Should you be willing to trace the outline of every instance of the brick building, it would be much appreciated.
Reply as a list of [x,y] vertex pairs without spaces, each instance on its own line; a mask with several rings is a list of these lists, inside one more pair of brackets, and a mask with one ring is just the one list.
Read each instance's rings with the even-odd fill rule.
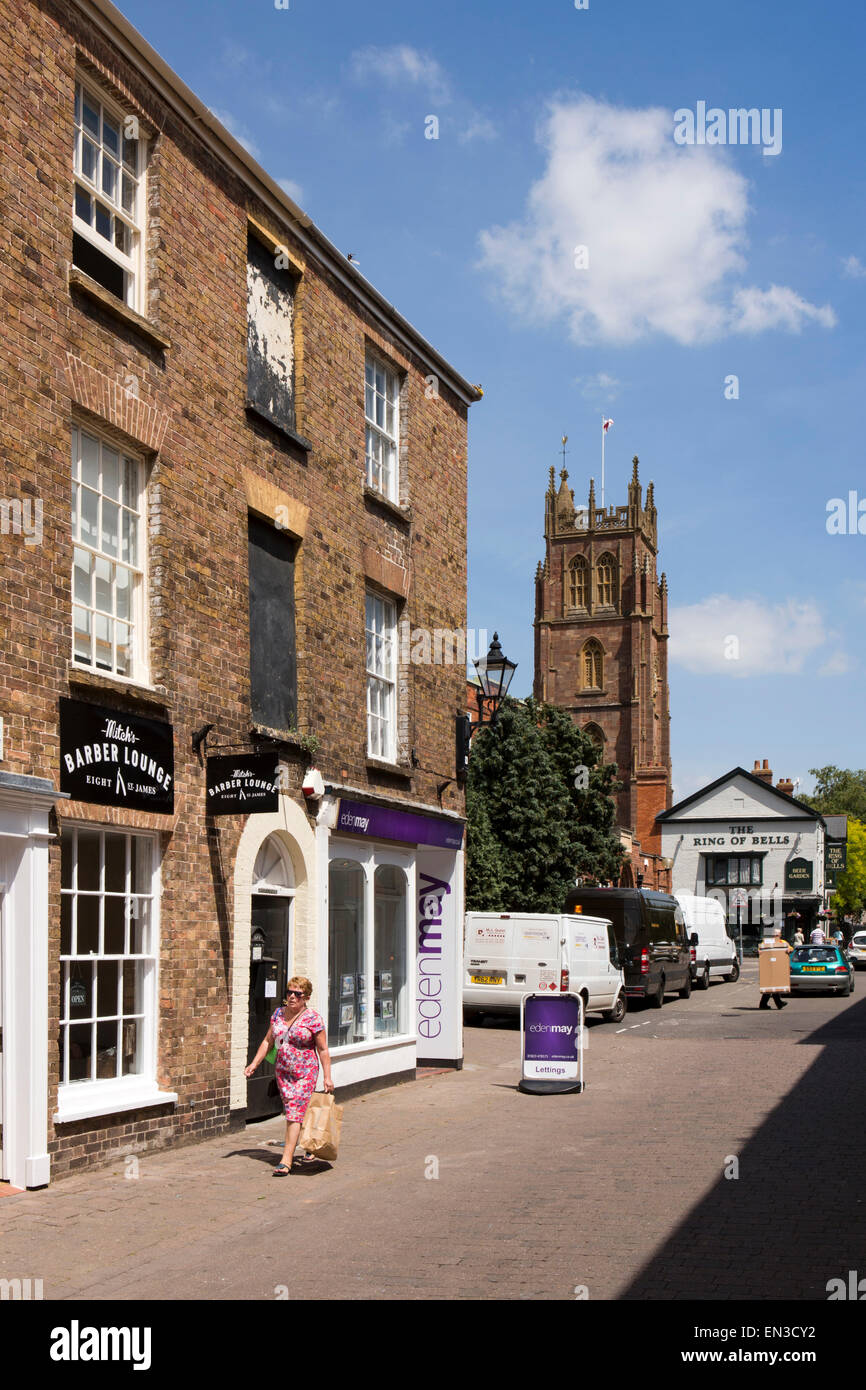
[[587,505],[578,509],[564,468],[557,491],[552,467],[545,502],[545,558],[536,573],[535,643],[535,697],[566,709],[602,750],[604,761],[616,764],[623,790],[618,794],[617,821],[629,858],[623,870],[623,883],[633,883],[640,873],[646,886],[669,888],[671,871],[662,859],[660,833],[655,817],[671,804],[670,724],[667,669],[667,584],[665,575],[657,576],[658,535],[653,482],[648,487],[644,504],[636,457],[626,506],[597,507],[592,479]]
[[0,815],[0,952],[2,1177],[23,1188],[94,1162],[211,1133],[277,1109],[265,1074],[248,1084],[242,1072],[291,973],[308,975],[327,1025],[338,1089],[412,1076],[418,1058],[459,1064],[463,797],[455,775],[454,717],[464,706],[463,666],[412,662],[397,629],[466,628],[466,427],[476,391],[372,288],[106,0],[0,0],[3,349],[0,364],[3,488]]

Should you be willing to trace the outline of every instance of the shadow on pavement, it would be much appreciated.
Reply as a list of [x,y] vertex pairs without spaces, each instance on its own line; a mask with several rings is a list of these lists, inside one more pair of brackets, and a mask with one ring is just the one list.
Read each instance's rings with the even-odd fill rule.
[[[798,1040],[796,1044],[823,1047],[815,1062],[771,1113],[738,1155],[738,1178],[723,1176],[728,1156],[719,1153],[720,1179],[617,1298],[624,1300],[826,1300],[829,1279],[847,1279],[850,1269],[866,1276],[866,1192],[861,1195],[866,1167],[866,1067],[862,1064],[866,1042],[866,998]],[[735,1106],[736,1097],[722,1088],[719,1103]],[[652,1200],[652,1172],[646,1174],[646,1198]],[[625,1223],[636,1214],[623,1212]]]

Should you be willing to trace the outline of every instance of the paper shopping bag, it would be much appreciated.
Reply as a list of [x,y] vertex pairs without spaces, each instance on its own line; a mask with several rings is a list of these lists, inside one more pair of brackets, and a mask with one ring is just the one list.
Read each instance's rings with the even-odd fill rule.
[[335,1103],[333,1093],[313,1092],[303,1120],[298,1142],[300,1147],[316,1157],[328,1161],[336,1160],[338,1153],[343,1107]]

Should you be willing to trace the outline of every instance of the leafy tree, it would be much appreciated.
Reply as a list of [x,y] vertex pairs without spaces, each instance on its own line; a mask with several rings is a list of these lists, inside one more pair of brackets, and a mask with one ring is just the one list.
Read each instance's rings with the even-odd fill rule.
[[618,877],[623,854],[614,827],[615,807],[610,794],[616,788],[614,767],[599,767],[599,751],[564,712],[531,700],[506,699],[501,706],[496,727],[478,732],[473,742],[467,786],[467,909],[559,912],[577,874],[606,881]]
[[847,917],[856,916],[866,909],[866,825],[858,819],[848,816],[847,866],[845,872],[837,876],[837,889],[831,900],[834,915]]
[[866,823],[866,770],[856,771],[829,766],[809,770],[816,780],[815,792],[811,795],[804,795],[799,799],[822,814],[841,814],[846,813]]

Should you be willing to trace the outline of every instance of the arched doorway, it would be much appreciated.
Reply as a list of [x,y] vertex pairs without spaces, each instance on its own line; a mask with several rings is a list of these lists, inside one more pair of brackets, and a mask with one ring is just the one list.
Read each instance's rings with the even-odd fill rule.
[[[294,871],[288,854],[276,835],[269,835],[262,843],[255,860],[252,878],[250,957],[248,1062],[252,1061],[267,1030],[273,1011],[283,1003],[292,955],[291,942],[293,899],[295,895]],[[274,1066],[264,1060],[254,1076],[247,1080],[247,1119],[258,1119],[279,1113],[281,1104],[274,1077]]]

